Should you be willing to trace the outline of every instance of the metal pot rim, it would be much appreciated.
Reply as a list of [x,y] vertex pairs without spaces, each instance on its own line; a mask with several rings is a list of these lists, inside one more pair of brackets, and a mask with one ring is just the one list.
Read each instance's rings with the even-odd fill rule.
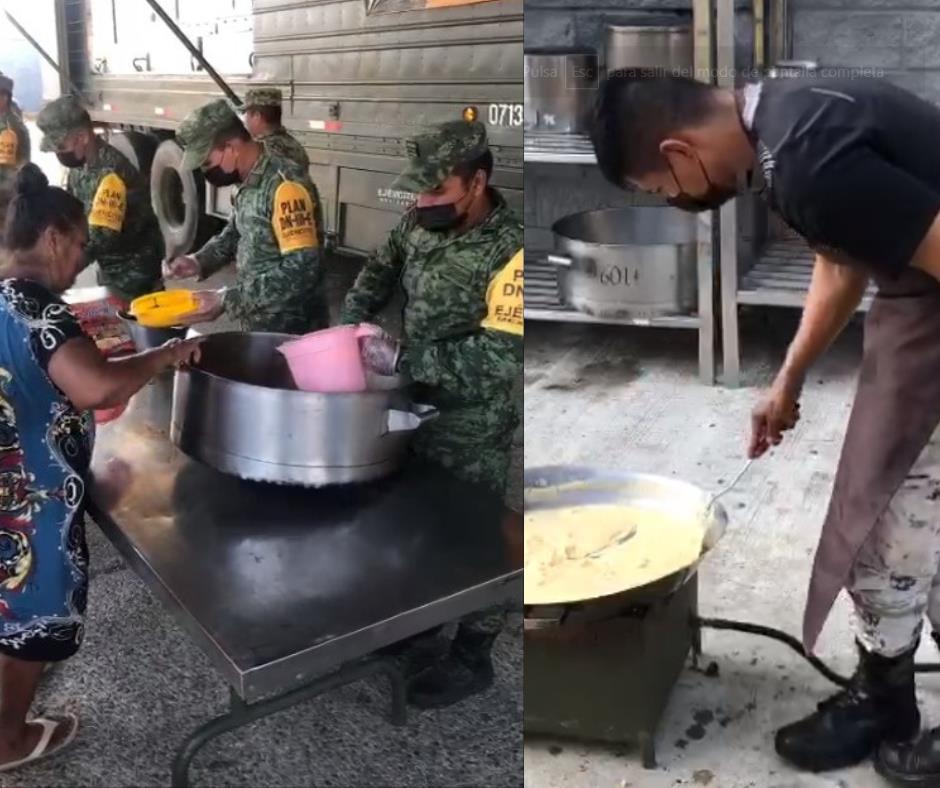
[[618,248],[638,246],[647,249],[653,249],[659,247],[670,247],[694,245],[697,241],[673,242],[665,241],[653,244],[623,243],[613,243],[590,241],[585,240],[563,235],[553,231],[558,238],[568,243],[574,243],[585,244],[595,248]]
[[[273,392],[280,396],[286,396],[298,399],[327,398],[386,398],[392,393],[407,388],[399,375],[389,379],[389,388],[375,389],[370,389],[360,392],[309,392],[296,389],[278,388],[253,384],[227,378],[197,366],[190,368],[185,368],[178,370],[177,374],[183,374],[200,375],[219,382],[225,385],[248,391]],[[207,342],[211,342],[213,337],[242,334],[247,332],[229,331],[205,334]],[[290,335],[283,335],[276,332],[248,332],[266,336],[283,336],[289,338],[297,338]],[[392,380],[396,381],[396,385],[391,385]]]
[[651,248],[661,246],[678,246],[696,244],[696,239],[680,242],[663,241],[659,243],[643,244],[618,242],[620,243],[592,241],[563,234],[557,228],[564,222],[571,221],[586,216],[604,213],[637,213],[649,211],[669,211],[678,213],[692,222],[698,221],[694,217],[669,206],[627,206],[621,207],[594,209],[567,215],[555,221],[551,227],[551,231],[556,238],[569,242],[589,244],[594,247],[613,248],[618,248],[626,246],[641,246],[645,248]]
[[309,392],[296,389],[277,388],[257,385],[224,377],[200,368],[199,367],[179,369],[177,374],[183,374],[198,375],[218,381],[224,385],[246,390],[262,392],[272,392],[280,396],[286,396],[297,399],[328,398],[385,398],[392,393],[408,387],[401,384],[384,389],[370,389],[360,392]]
[[691,31],[691,25],[678,23],[673,25],[667,24],[653,25],[631,24],[606,24],[606,30],[639,30],[645,32],[682,32]]

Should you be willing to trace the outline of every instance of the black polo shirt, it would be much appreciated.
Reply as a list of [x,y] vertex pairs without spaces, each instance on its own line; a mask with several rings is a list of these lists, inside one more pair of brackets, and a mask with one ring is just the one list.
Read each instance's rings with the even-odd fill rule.
[[841,260],[848,258],[866,265],[875,273],[894,280],[903,273],[940,209],[940,109],[885,80],[876,78],[830,79],[807,77],[763,81],[752,117],[744,117],[757,142],[758,156],[766,185],[765,195],[775,211],[817,251]]

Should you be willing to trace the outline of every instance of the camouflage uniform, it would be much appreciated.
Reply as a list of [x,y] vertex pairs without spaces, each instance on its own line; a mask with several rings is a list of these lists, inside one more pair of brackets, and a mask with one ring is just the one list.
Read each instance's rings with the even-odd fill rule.
[[[282,125],[268,134],[257,138],[269,150],[276,155],[294,161],[306,172],[309,168],[310,164],[308,156],[302,144],[289,133]],[[245,109],[250,110],[269,106],[282,107],[282,92],[277,88],[258,88],[247,91],[245,97]]]
[[[164,254],[164,240],[152,208],[149,182],[119,151],[96,136],[94,155],[81,166],[68,169],[67,190],[84,203],[89,222],[89,239],[86,251],[87,259],[98,264],[98,282],[126,301],[162,289],[161,264]],[[41,151],[54,151],[60,148],[68,132],[91,125],[87,112],[73,97],[65,96],[46,105],[37,117],[37,124],[44,135],[40,143]]]
[[[400,369],[417,383],[416,398],[439,407],[441,415],[418,431],[413,444],[415,451],[467,480],[484,483],[499,494],[505,493],[513,433],[519,420],[512,391],[523,370],[523,346],[520,278],[518,306],[513,316],[516,332],[494,327],[487,321],[493,286],[523,246],[523,226],[494,189],[489,192],[494,207],[482,223],[462,233],[429,231],[417,226],[413,210],[404,216],[383,247],[369,259],[345,300],[342,322],[355,323],[370,320],[389,300],[397,284],[405,294]],[[410,165],[393,186],[413,192],[430,191],[447,178],[458,164],[478,158],[488,148],[483,125],[460,121],[446,124],[409,144]],[[505,623],[505,607],[500,606],[466,616],[461,623],[451,651],[485,649]],[[413,650],[425,648],[424,637],[413,642]],[[452,664],[444,670],[461,670]]]
[[[209,277],[234,259],[236,263],[236,282],[225,294],[225,308],[246,330],[292,333],[305,333],[328,325],[321,264],[322,224],[318,194],[307,173],[294,162],[278,157],[264,147],[255,165],[237,191],[229,221],[225,228],[194,255],[199,264],[201,278]],[[180,125],[176,136],[184,148],[183,166],[194,168],[204,164],[217,135],[240,121],[226,101],[218,100],[193,111]]]
[[8,92],[11,96],[10,104],[6,113],[0,115],[0,224],[5,222],[7,209],[12,198],[16,174],[21,166],[31,159],[31,147],[29,133],[21,118],[19,109],[12,100],[13,81],[0,73],[0,91]]
[[[385,306],[397,284],[404,290],[403,345],[400,368],[417,383],[421,400],[437,406],[442,414],[419,431],[413,445],[417,452],[468,480],[485,484],[502,495],[506,486],[513,431],[519,423],[512,389],[523,368],[523,335],[481,328],[487,309],[487,292],[492,282],[523,244],[523,227],[498,193],[491,190],[494,207],[485,221],[463,233],[428,231],[416,225],[414,212],[405,215],[382,248],[369,259],[346,298],[342,318],[345,323],[366,322]],[[445,179],[455,164],[477,156],[461,156],[465,147],[479,146],[479,139],[458,137],[428,142],[445,164],[442,170],[435,159],[416,162],[396,183],[396,187],[421,192]],[[414,174],[415,167],[439,167],[433,172]],[[480,125],[458,122],[458,131]]]

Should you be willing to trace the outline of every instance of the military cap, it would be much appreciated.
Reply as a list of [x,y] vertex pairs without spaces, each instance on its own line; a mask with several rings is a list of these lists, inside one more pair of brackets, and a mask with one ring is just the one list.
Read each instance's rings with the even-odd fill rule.
[[244,102],[246,109],[258,107],[281,107],[283,99],[281,89],[271,87],[250,89],[246,92]]
[[242,124],[229,103],[223,99],[218,99],[193,110],[182,121],[176,132],[176,138],[184,150],[181,167],[185,170],[193,170],[202,166],[211,150],[218,135],[222,132]]
[[66,95],[54,100],[46,105],[38,114],[36,122],[43,135],[40,144],[40,150],[45,152],[54,151],[60,148],[66,136],[73,130],[87,127],[91,125],[91,119],[86,109],[74,96]]
[[419,193],[437,188],[453,171],[458,165],[475,160],[489,150],[485,128],[480,122],[454,121],[439,125],[432,131],[407,141],[406,148],[409,162],[406,168],[393,183],[393,188]]

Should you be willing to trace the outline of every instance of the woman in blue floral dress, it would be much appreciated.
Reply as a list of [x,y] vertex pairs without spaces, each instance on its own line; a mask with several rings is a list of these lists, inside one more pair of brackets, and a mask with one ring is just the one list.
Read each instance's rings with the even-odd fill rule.
[[70,715],[26,721],[44,664],[71,658],[81,644],[88,582],[88,556],[84,531],[84,496],[92,449],[93,423],[89,411],[123,403],[157,373],[190,360],[199,351],[195,342],[181,342],[119,360],[105,359],[58,294],[70,287],[83,267],[87,228],[82,203],[61,189],[51,187],[36,165],[27,165],[20,171],[5,225],[7,256],[0,278],[0,771],[9,770],[60,751],[76,736],[77,719]]

